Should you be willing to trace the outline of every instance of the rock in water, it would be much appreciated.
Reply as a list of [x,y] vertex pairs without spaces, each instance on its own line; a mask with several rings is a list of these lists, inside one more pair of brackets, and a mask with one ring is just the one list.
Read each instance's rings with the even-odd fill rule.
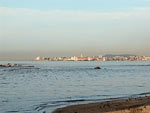
[[93,69],[102,69],[100,67],[96,67]]

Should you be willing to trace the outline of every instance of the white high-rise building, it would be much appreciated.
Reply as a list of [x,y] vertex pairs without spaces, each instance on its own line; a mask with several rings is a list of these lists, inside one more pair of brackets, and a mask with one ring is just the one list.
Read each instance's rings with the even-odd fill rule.
[[38,57],[37,56],[35,60],[37,61],[40,61],[41,59],[41,57],[39,56]]
[[83,54],[81,53],[80,57],[83,57]]

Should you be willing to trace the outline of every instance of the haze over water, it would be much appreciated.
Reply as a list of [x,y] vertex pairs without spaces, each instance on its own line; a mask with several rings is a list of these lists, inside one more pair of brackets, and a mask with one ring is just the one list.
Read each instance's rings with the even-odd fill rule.
[[[0,112],[5,113],[42,113],[46,110],[46,113],[50,113],[57,108],[75,104],[79,104],[86,103],[103,101],[110,100],[114,98],[131,97],[150,95],[150,83],[149,85],[150,77],[150,62],[143,62],[145,61],[137,62],[78,62],[69,62],[10,62],[10,63],[14,63],[30,65],[34,65],[36,67],[29,69],[21,69],[19,70],[13,67],[0,68]],[[103,69],[99,70],[95,70],[94,67],[99,66]],[[4,64],[8,63],[8,62],[1,61],[0,64]]]
[[110,53],[115,54],[125,54],[123,53],[132,54],[150,56],[150,48],[149,44],[150,40],[150,31],[149,33],[150,25],[150,0],[84,0],[22,0],[0,0],[0,60],[30,60],[38,56],[45,56],[49,57],[62,56],[76,56],[81,54],[82,52],[84,56],[93,56],[102,55]]

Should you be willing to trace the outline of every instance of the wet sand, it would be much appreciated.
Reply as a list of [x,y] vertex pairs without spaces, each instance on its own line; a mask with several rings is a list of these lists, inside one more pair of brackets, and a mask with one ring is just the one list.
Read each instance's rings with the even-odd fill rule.
[[145,96],[147,97],[142,97],[134,98],[124,99],[109,101],[99,103],[85,104],[70,106],[63,108],[58,109],[52,113],[150,113],[150,96]]

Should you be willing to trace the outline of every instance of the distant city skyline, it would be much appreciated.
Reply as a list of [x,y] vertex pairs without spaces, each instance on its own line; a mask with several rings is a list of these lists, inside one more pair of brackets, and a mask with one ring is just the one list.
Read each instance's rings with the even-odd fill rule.
[[26,59],[24,60],[32,59],[37,56],[47,56],[51,57],[60,56],[76,56],[82,54],[89,56],[93,55],[116,54],[135,54],[139,55],[150,56],[150,31],[149,33],[150,25],[150,0],[84,0],[22,0],[0,0],[0,60],[13,60]]
[[129,55],[131,54],[118,54],[114,55],[112,54],[108,54],[103,56],[99,55],[101,56],[83,56],[83,54],[82,54],[79,56],[62,57],[41,57],[39,56],[34,59],[36,61],[150,61],[150,55],[149,57],[147,56]]

